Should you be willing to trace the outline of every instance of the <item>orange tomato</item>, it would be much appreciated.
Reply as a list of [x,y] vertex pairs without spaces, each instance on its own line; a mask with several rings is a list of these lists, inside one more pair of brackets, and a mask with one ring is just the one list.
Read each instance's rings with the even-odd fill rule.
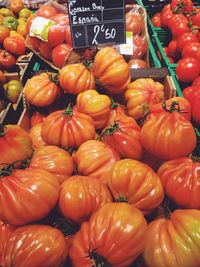
[[13,11],[15,14],[18,14],[20,10],[24,7],[23,1],[21,0],[11,0],[9,4],[9,9]]
[[20,34],[16,31],[10,31],[10,35],[11,37],[15,37],[20,39],[25,42],[25,38]]
[[35,125],[31,128],[29,133],[32,141],[32,146],[34,150],[36,150],[43,146],[47,145],[46,144],[43,139],[42,140],[41,133],[42,123],[39,123]]
[[9,28],[5,27],[7,26],[1,25],[0,26],[0,43],[2,44],[6,38],[10,36],[10,32]]
[[35,126],[36,124],[41,123],[45,120],[46,117],[47,116],[37,111],[36,111],[32,114],[31,119],[31,127]]

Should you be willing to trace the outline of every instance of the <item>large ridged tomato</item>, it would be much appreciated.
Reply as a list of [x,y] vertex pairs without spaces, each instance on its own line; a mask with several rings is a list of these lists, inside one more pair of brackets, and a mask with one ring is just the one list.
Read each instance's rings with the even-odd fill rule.
[[42,123],[37,123],[39,124],[36,124],[31,128],[29,132],[32,142],[32,146],[34,150],[36,150],[43,146],[47,145],[46,144],[42,138],[41,135]]
[[164,197],[164,191],[160,180],[158,175],[147,165],[141,162],[134,160],[129,159],[125,159],[117,162],[111,167],[109,171],[102,176],[102,181],[107,185],[113,196],[116,201],[121,202],[127,202],[137,208],[141,210],[144,214],[148,214],[157,207],[162,201]]
[[145,239],[146,229],[147,224],[141,212],[137,209],[126,203],[107,203],[94,214],[89,221],[83,223],[79,232],[74,237],[69,253],[72,264],[75,267],[102,266],[123,267],[127,267],[143,252]]
[[37,111],[36,111],[32,114],[31,119],[31,127],[35,126],[36,124],[41,123],[45,120],[46,117],[47,116]]

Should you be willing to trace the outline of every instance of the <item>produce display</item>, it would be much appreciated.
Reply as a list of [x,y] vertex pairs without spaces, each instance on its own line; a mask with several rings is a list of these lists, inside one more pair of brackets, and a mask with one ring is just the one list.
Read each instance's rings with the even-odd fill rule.
[[[183,74],[185,87],[181,96],[178,95],[170,69],[149,68],[149,55],[146,36],[143,31],[144,7],[138,8],[140,1],[126,5],[126,30],[132,33],[133,43],[138,42],[138,47],[146,42],[145,47],[133,50],[135,54],[128,56],[120,52],[119,46],[105,45],[82,51],[78,58],[69,41],[70,27],[65,4],[60,6],[56,0],[40,6],[34,13],[27,11],[27,1],[11,0],[8,7],[1,8],[2,22],[7,13],[14,18],[6,21],[14,27],[15,17],[24,15],[26,19],[26,42],[19,38],[7,36],[2,44],[16,59],[22,51],[9,45],[11,39],[22,41],[28,53],[30,48],[35,55],[24,66],[24,74],[18,73],[20,78],[14,78],[12,70],[0,71],[0,80],[3,111],[7,103],[14,106],[14,110],[6,111],[0,122],[0,266],[7,267],[200,267],[200,136],[198,132],[200,121],[200,72],[185,70],[187,57],[179,58],[176,70],[179,80]],[[168,49],[172,49],[176,40],[177,49],[190,54],[188,66],[193,68],[191,61],[199,63],[195,48],[190,51],[189,44],[194,41],[197,50],[199,42],[197,28],[194,33],[184,32],[190,19],[197,25],[199,16],[191,0],[173,0],[163,10],[152,18],[153,25],[168,27],[172,32],[174,38]],[[49,23],[45,31],[35,31],[38,22],[45,21]],[[181,25],[180,31],[184,31],[180,37],[172,22],[173,18]],[[15,119],[17,123],[7,123],[9,115]],[[144,66],[136,76],[138,64]]]

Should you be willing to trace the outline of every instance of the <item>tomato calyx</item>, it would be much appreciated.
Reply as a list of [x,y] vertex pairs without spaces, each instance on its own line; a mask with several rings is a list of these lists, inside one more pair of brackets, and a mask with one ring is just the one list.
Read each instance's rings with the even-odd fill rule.
[[0,137],[2,137],[6,134],[5,130],[5,126],[4,125],[0,123]]
[[90,267],[112,267],[106,260],[105,258],[97,253],[96,252],[95,250],[91,250],[89,251],[89,255],[88,255],[91,260],[93,260],[94,263],[95,264]]
[[62,216],[59,216],[55,218],[52,223],[52,226],[58,229],[62,232],[65,237],[71,236],[75,234],[80,230],[80,226],[73,223],[73,224],[66,221]]
[[116,121],[108,127],[102,134],[102,136],[107,136],[112,135],[117,131],[119,127],[119,123]]
[[111,102],[111,109],[114,109],[118,107],[119,105],[119,104],[115,102],[113,98],[110,98]]
[[128,203],[128,196],[126,195],[127,196],[123,196],[120,192],[118,199],[117,197],[116,202],[121,203]]
[[185,15],[187,15],[191,13],[192,12],[187,12],[186,8],[187,10],[187,4],[183,3],[185,2],[180,1],[179,2],[176,7],[177,8],[174,8],[172,12],[175,14],[180,14],[181,13]]
[[93,64],[93,62],[89,60],[84,60],[82,64],[88,69],[88,70],[92,68]]
[[63,113],[65,115],[69,117],[70,119],[73,115],[73,109],[71,107],[71,103],[69,103],[67,107]]
[[59,74],[58,73],[56,74],[51,73],[47,72],[47,73],[49,80],[57,85],[59,84],[59,82],[58,78]]
[[167,106],[165,100],[164,100],[162,104],[162,108],[166,111],[170,113],[176,112],[181,113],[189,113],[187,112],[186,112],[180,109],[180,105],[179,102],[175,101],[172,101],[171,105],[170,106],[168,110]]
[[2,167],[0,170],[0,177],[5,177],[10,175],[14,170],[14,163],[12,164],[8,164],[5,163],[1,165],[8,165],[6,167]]

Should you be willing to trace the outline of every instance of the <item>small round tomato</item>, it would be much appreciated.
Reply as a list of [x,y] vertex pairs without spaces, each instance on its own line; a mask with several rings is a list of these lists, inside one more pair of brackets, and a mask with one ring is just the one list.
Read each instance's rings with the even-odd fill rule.
[[62,68],[64,65],[66,61],[72,50],[72,47],[70,45],[66,44],[60,44],[56,46],[52,51],[52,60],[55,66],[59,68]]
[[143,61],[145,60],[139,59],[132,59],[129,61],[129,65],[131,69],[135,69],[148,68],[148,66],[147,62]]
[[186,12],[192,12],[193,8],[193,4],[192,0],[172,0],[170,4],[170,7],[171,9],[174,13],[179,12],[183,13]]
[[170,4],[167,5],[166,4],[162,10],[161,15],[161,23],[163,27],[168,27],[168,25],[173,15],[173,14],[170,8]]
[[67,14],[63,13],[57,13],[56,15],[51,18],[55,23],[59,25],[63,25],[65,26],[69,24],[69,18]]
[[48,35],[48,44],[50,47],[54,47],[60,44],[64,43],[65,37],[65,33],[66,27],[64,25],[60,25],[57,24],[53,25],[52,25],[49,30]]
[[37,16],[39,16],[51,19],[51,18],[57,14],[57,10],[52,6],[48,5],[45,5],[41,6],[39,10],[37,12]]
[[183,95],[192,105],[193,103],[196,99],[200,99],[200,87],[195,85],[191,85],[193,86],[190,86],[184,89],[183,91]]
[[141,18],[139,14],[140,13],[136,13],[131,11],[126,14],[126,31],[132,32],[133,35],[139,35],[142,30],[143,23]]
[[195,13],[191,18],[193,25],[197,26],[198,28],[200,25],[200,8],[198,8],[194,11],[196,11],[196,15]]
[[174,59],[171,57],[167,56],[168,61],[172,64],[174,63]]
[[200,61],[200,44],[197,40],[197,42],[188,42],[184,47],[182,51],[182,56],[183,58],[190,57],[196,58],[196,59]]
[[199,76],[193,81],[192,85],[195,86],[199,86],[200,88],[200,76]]
[[190,30],[188,26],[188,23],[183,21],[179,22],[178,20],[173,26],[171,30],[173,37],[177,38],[180,35],[186,32],[189,32]]
[[[184,33],[178,36],[177,43],[177,49],[181,52],[183,49],[185,45],[190,44],[196,42],[198,42],[198,38],[193,34],[189,32],[185,33]],[[188,55],[189,57],[191,56],[189,55]]]
[[15,65],[16,61],[15,57],[8,52],[4,50],[0,50],[0,67],[2,67],[2,68],[7,70],[8,69],[12,68]]
[[6,98],[12,103],[16,103],[21,92],[22,88],[21,82],[17,80],[12,80],[10,81],[6,84],[4,85]]
[[4,25],[0,25],[0,43],[3,43],[6,38],[9,37],[10,33],[10,30],[6,27]]
[[178,58],[179,56],[179,52],[177,48],[177,41],[176,39],[172,39],[168,45],[168,55],[173,58]]
[[42,41],[39,46],[39,51],[41,56],[48,60],[51,60],[52,53],[52,49],[53,48],[49,47],[48,43]]
[[136,59],[141,58],[143,57],[146,52],[148,47],[148,43],[145,37],[138,36],[134,36],[133,39],[133,44],[134,48],[132,58]]
[[175,23],[178,22],[184,22],[188,23],[189,22],[187,18],[188,17],[186,17],[182,14],[173,14],[171,20],[170,20],[168,25],[169,29],[172,29],[173,28]]
[[15,14],[18,14],[20,11],[24,6],[23,1],[21,0],[11,0],[9,4],[9,9],[13,11]]
[[161,21],[161,12],[159,12],[155,14],[154,15],[151,19],[152,24],[156,27],[161,27],[162,26]]
[[195,123],[198,123],[196,124],[200,125],[200,98],[198,99],[197,99],[193,102],[192,107],[192,117]]
[[3,45],[6,51],[10,52],[10,53],[18,56],[20,55],[24,55],[26,50],[25,42],[22,40],[18,38],[12,37],[8,37],[4,40]]
[[184,58],[178,61],[176,69],[176,73],[178,77],[179,80],[183,82],[191,82],[196,78],[197,78],[200,73],[200,63],[197,59],[190,57],[186,57],[188,58]]

